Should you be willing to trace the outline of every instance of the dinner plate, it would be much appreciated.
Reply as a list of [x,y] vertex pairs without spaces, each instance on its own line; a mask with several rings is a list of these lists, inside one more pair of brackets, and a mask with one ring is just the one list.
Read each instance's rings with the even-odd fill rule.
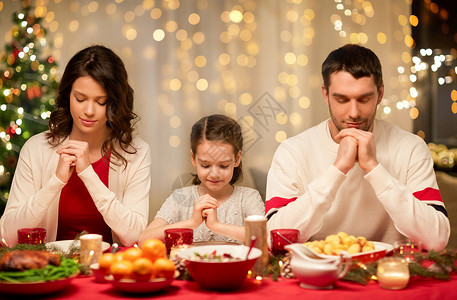
[[71,281],[78,275],[74,275],[69,277],[60,279],[54,281],[28,282],[15,283],[7,282],[0,282],[0,293],[12,294],[17,295],[40,295],[52,293],[59,291],[70,285]]
[[[80,242],[79,240],[73,241],[75,240],[60,240],[62,241],[58,241],[50,242],[46,243],[46,247],[49,249],[51,249],[54,247],[61,248],[59,249],[63,252],[68,252],[73,242],[75,242],[75,246],[78,247],[80,246]],[[102,251],[105,251],[110,248],[110,244],[106,242],[102,242]]]
[[123,292],[130,293],[140,294],[141,293],[151,293],[159,291],[169,286],[175,278],[168,279],[164,278],[153,279],[149,281],[138,281],[127,279],[116,280],[111,276],[105,276],[106,280],[110,282],[115,288]]
[[241,243],[232,242],[230,241],[198,241],[200,242],[195,242],[190,246],[195,246],[212,245],[241,245]]

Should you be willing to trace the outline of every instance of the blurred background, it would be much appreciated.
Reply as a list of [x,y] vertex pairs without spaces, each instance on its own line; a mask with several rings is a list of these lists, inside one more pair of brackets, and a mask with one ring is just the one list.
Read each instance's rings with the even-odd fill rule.
[[99,0],[40,0],[32,1],[10,0],[0,2],[0,143],[0,202],[7,200],[10,182],[21,146],[28,137],[45,129],[54,102],[56,86],[67,62],[78,50],[94,44],[101,44],[113,49],[124,60],[135,95],[135,111],[140,117],[136,132],[150,144],[152,152],[152,181],[150,197],[150,220],[172,190],[186,184],[193,169],[189,152],[189,135],[192,124],[205,115],[216,113],[226,114],[238,120],[244,129],[245,149],[243,154],[244,178],[240,184],[257,188],[264,197],[266,175],[274,152],[280,142],[328,118],[328,111],[320,91],[321,83],[320,66],[329,52],[347,43],[357,43],[372,49],[380,58],[383,66],[385,89],[384,98],[378,108],[378,116],[422,137],[428,142],[439,169],[453,175],[455,168],[453,147],[457,146],[457,101],[456,72],[457,14],[455,1],[419,0],[229,0],[220,1],[200,0]]

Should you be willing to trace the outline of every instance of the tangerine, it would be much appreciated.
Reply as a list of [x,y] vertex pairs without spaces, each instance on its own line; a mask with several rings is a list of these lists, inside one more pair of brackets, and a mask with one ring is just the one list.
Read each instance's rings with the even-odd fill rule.
[[157,239],[148,239],[142,244],[141,249],[143,252],[143,257],[150,259],[153,263],[156,259],[161,258],[165,258],[167,254],[165,245],[161,240]]
[[124,251],[123,258],[123,260],[127,260],[133,262],[138,259],[142,257],[142,250],[138,248],[134,247],[131,247]]
[[166,258],[159,258],[154,262],[155,276],[157,278],[166,278],[168,279],[173,277],[175,272],[175,267],[174,263],[170,260]]
[[142,257],[143,258],[139,258],[133,262],[133,278],[139,281],[149,281],[152,276],[154,273],[155,267],[154,269],[154,264],[149,259]]
[[99,268],[104,270],[108,270],[112,264],[116,261],[116,258],[114,254],[112,253],[105,253],[100,257],[99,262]]
[[120,261],[124,260],[124,252],[116,252],[115,255],[116,261]]
[[110,268],[110,272],[116,280],[127,278],[130,278],[133,272],[133,263],[127,260],[121,260],[113,263]]

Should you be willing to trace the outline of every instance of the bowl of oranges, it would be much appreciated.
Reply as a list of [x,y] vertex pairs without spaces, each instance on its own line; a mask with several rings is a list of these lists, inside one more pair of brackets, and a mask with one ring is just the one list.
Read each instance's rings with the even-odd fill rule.
[[170,285],[175,276],[175,266],[173,262],[167,258],[165,243],[157,239],[149,239],[144,242],[141,247],[132,247],[128,248],[124,251],[120,251],[116,253],[104,253],[100,258],[98,264],[98,270],[96,265],[92,268],[96,281],[101,281],[102,276],[107,281],[112,283],[114,287],[122,291],[132,293],[146,293],[158,291]]

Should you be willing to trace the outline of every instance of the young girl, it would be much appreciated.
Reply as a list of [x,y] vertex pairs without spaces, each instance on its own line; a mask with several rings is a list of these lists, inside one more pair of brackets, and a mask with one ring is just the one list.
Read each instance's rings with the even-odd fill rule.
[[164,229],[182,227],[194,229],[194,241],[226,241],[245,242],[244,220],[246,216],[254,214],[264,215],[264,204],[258,191],[253,189],[234,185],[242,176],[241,155],[243,140],[240,126],[235,120],[223,115],[211,115],[201,119],[193,125],[190,139],[191,147],[190,153],[192,162],[198,173],[194,176],[193,185],[175,190],[162,206],[149,226],[140,236],[139,240],[140,244],[149,238],[156,238],[164,240]]
[[0,221],[1,236],[12,247],[17,241],[17,229],[28,227],[44,227],[47,231],[47,241],[71,239],[84,230],[103,235],[103,240],[110,243],[114,241],[129,246],[137,242],[139,234],[147,227],[148,218],[150,175],[150,157],[149,146],[141,139],[132,137],[133,125],[136,116],[133,112],[133,91],[128,82],[127,72],[121,59],[111,50],[102,46],[92,46],[78,52],[67,64],[59,86],[55,110],[51,115],[49,123],[49,131],[34,136],[27,141],[21,151],[5,212]]

